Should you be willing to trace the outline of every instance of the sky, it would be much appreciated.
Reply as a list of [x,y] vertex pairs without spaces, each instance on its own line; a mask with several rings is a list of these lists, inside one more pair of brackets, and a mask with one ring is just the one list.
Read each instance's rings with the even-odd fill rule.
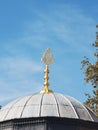
[[95,40],[96,36],[96,24],[98,24],[98,1],[96,0],[35,0],[0,0],[0,104],[3,106],[9,102],[19,97],[35,93],[39,93],[43,87],[44,79],[44,73],[45,65],[41,62],[41,58],[44,52],[47,48],[51,49],[54,59],[54,63],[49,66],[50,73],[49,76],[50,89],[57,93],[61,93],[65,95],[69,95],[75,98],[81,102],[83,102],[86,100],[85,93],[91,93],[93,87],[89,84],[85,83],[83,71],[81,69],[81,62],[86,55],[93,63],[95,60],[93,54],[95,50],[92,46],[92,44]]

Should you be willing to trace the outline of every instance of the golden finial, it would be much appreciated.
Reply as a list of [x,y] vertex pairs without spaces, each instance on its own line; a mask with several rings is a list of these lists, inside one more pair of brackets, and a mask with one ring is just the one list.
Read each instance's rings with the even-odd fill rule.
[[45,74],[44,79],[44,88],[39,92],[42,93],[48,93],[46,94],[51,93],[53,93],[53,91],[49,89],[49,81],[48,83],[49,77],[48,78],[49,70],[49,65],[53,63],[54,59],[53,60],[53,56],[50,49],[48,48],[44,53],[41,60],[46,66],[45,70],[44,71]]

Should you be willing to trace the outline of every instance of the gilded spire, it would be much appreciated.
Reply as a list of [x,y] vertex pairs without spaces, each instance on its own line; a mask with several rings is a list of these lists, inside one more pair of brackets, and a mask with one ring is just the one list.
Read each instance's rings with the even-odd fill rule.
[[46,66],[46,67],[44,71],[45,76],[44,77],[44,88],[39,92],[41,93],[45,93],[50,94],[48,93],[53,93],[53,91],[49,89],[49,81],[48,83],[49,77],[48,78],[49,72],[49,65],[53,63],[54,59],[53,60],[53,56],[50,49],[48,48],[44,53],[41,59],[41,60]]

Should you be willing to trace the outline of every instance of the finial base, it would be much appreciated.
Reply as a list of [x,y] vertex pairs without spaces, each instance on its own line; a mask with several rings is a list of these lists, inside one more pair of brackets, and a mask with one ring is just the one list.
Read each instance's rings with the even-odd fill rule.
[[52,90],[43,88],[40,92],[42,94],[49,94],[54,92]]

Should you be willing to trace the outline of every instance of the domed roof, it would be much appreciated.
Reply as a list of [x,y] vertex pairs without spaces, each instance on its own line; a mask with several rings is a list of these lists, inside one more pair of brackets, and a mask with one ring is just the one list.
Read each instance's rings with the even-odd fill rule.
[[63,94],[52,93],[50,94],[36,94],[25,96],[21,98],[15,100],[10,103],[4,107],[0,110],[0,121],[4,121],[14,119],[26,118],[35,117],[45,117],[49,116],[56,117],[63,117],[68,118],[81,119],[91,121],[95,121],[94,116],[95,115],[90,113],[92,112],[90,111],[78,101],[75,99],[71,97],[62,95]]

